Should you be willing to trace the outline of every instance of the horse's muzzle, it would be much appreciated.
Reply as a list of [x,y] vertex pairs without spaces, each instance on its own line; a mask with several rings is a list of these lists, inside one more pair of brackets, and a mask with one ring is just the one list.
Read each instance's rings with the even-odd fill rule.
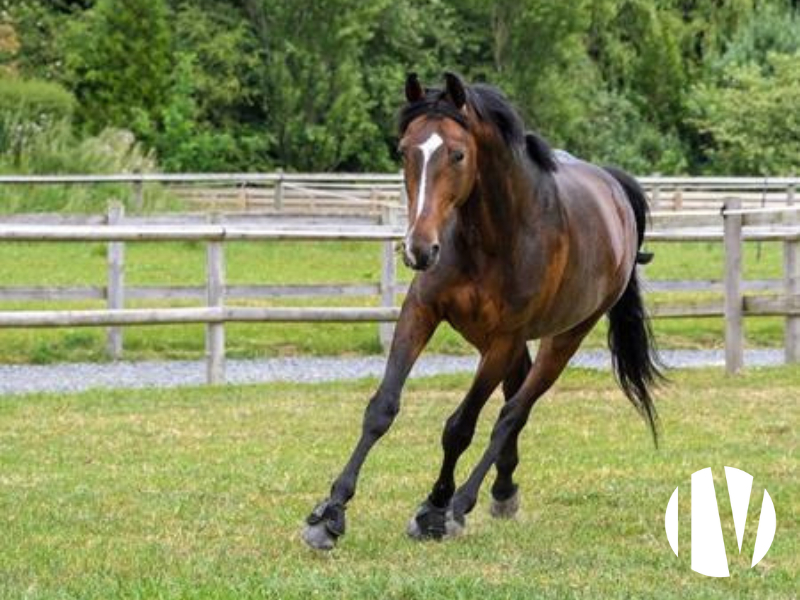
[[439,258],[440,246],[438,242],[426,243],[427,242],[412,241],[407,239],[403,245],[403,259],[406,266],[418,271],[424,271],[435,265]]

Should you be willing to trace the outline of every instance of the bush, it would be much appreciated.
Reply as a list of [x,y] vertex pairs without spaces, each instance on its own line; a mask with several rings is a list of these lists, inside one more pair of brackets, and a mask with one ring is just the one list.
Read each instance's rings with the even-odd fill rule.
[[75,107],[75,98],[62,87],[53,83],[35,80],[0,79],[0,155],[13,164],[18,163],[27,150],[43,132],[60,123],[69,123]]
[[38,173],[125,173],[155,171],[155,162],[149,153],[144,150],[130,131],[110,128],[101,131],[98,135],[76,140],[69,130],[55,128],[46,135],[40,136],[23,166],[25,172]]
[[41,119],[46,119],[52,121],[71,118],[75,108],[75,97],[60,85],[41,80],[10,79],[0,79],[0,112],[4,113],[11,112],[22,113],[22,117],[28,121],[37,121]]
[[221,164],[229,163],[236,150],[236,142],[227,131],[213,131],[209,125],[200,119],[200,112],[195,95],[193,57],[185,55],[178,58],[174,72],[174,82],[160,120],[163,126],[159,129],[153,128],[146,136],[157,150],[161,166],[167,171],[210,171]]
[[[25,138],[25,143],[19,152],[0,152],[0,172],[19,174],[54,174],[147,172],[155,169],[155,163],[151,155],[143,150],[141,145],[130,131],[114,129],[103,130],[100,134],[80,140],[76,138],[69,123],[63,119],[37,129]],[[66,211],[71,212],[103,212],[109,199],[114,198],[128,200],[131,196],[130,186],[122,184],[105,184],[88,186],[13,186],[4,188],[0,212]],[[145,204],[147,209],[157,208],[171,201],[160,189],[152,187],[145,191]],[[18,116],[15,122],[21,122]]]

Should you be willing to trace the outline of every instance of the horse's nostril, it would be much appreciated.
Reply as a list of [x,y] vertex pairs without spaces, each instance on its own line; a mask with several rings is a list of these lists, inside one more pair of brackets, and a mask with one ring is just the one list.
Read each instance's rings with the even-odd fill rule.
[[432,258],[434,258],[438,256],[440,250],[440,246],[438,243],[434,243],[431,247],[431,254]]

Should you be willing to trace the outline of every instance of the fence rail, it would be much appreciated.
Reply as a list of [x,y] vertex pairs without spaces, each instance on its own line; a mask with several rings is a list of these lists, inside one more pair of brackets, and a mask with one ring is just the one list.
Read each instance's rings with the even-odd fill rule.
[[[240,183],[277,182],[377,182],[400,185],[403,179],[399,173],[298,173],[273,172],[267,173],[134,173],[101,175],[87,174],[52,175],[0,175],[0,185],[9,184],[83,184],[106,183],[161,183],[226,182]],[[781,177],[725,177],[667,176],[654,175],[637,177],[641,184],[647,187],[658,185],[695,189],[712,187],[722,189],[779,189],[800,184],[800,177],[793,176]]]
[[[118,202],[111,204],[107,215],[11,215],[0,218],[0,242],[108,242],[107,284],[103,287],[0,287],[0,301],[104,299],[106,310],[52,311],[0,311],[0,327],[108,327],[108,353],[114,358],[122,357],[122,326],[173,323],[206,323],[208,380],[213,383],[224,382],[225,323],[247,321],[282,322],[379,322],[380,339],[386,348],[393,332],[391,322],[397,318],[396,295],[406,292],[404,284],[397,283],[395,244],[403,234],[404,214],[398,203],[378,202],[376,215],[359,220],[346,213],[343,218],[321,218],[317,215],[291,215],[224,213],[209,218],[208,214],[129,216]],[[648,240],[663,242],[721,242],[725,244],[726,270],[720,282],[652,282],[652,289],[724,291],[724,301],[655,307],[655,318],[726,317],[726,366],[730,373],[742,368],[742,318],[752,315],[777,315],[785,317],[786,361],[800,362],[800,228],[794,194],[798,178],[755,179],[707,178],[703,180],[675,178],[643,179],[646,185],[686,189],[710,186],[722,191],[726,208],[656,212]],[[225,280],[225,243],[232,241],[269,241],[312,241],[316,242],[369,241],[381,244],[381,279],[376,284],[283,286],[228,286]],[[148,241],[169,242],[190,240],[207,243],[207,281],[204,287],[129,287],[124,284],[125,244]],[[140,184],[154,182],[261,182],[302,187],[306,192],[315,185],[350,193],[354,181],[388,189],[400,183],[398,175],[354,176],[261,174],[239,175],[141,175],[119,176],[0,177],[0,184],[79,184],[107,182]],[[332,295],[379,296],[381,306],[368,308],[251,308],[227,306],[226,301],[233,298],[315,297]],[[784,250],[784,276],[782,280],[742,281],[741,245],[753,241],[782,242]],[[786,191],[785,204],[754,209],[731,191],[766,188]],[[125,301],[156,298],[204,300],[205,307],[125,309]],[[768,296],[752,296],[753,291],[770,291]]]
[[[0,176],[0,185],[67,185],[128,184],[131,189],[131,207],[142,208],[145,185],[163,185],[178,197],[193,205],[206,208],[252,211],[259,210],[272,214],[337,214],[362,215],[378,220],[384,207],[394,207],[402,212],[405,208],[402,199],[403,182],[400,173],[360,174],[273,173],[162,174],[155,173],[100,175],[22,175]],[[799,177],[680,177],[646,176],[638,179],[649,194],[653,211],[701,210],[718,207],[725,198],[736,197],[748,208],[791,204],[800,181]]]

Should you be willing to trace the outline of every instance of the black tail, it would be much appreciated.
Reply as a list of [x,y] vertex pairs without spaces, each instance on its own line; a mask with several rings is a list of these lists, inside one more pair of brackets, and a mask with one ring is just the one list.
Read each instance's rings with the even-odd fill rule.
[[[650,322],[642,300],[638,275],[635,267],[626,289],[621,297],[608,313],[610,323],[608,337],[616,377],[625,394],[640,414],[645,418],[657,446],[658,438],[657,414],[651,391],[652,387],[663,378],[662,371],[663,367],[656,348]],[[607,171],[618,181],[626,193],[635,213],[639,248],[643,242],[648,210],[647,200],[641,187],[633,177],[618,169],[606,167]],[[651,260],[653,255],[641,253],[637,255],[637,263],[645,264]]]

